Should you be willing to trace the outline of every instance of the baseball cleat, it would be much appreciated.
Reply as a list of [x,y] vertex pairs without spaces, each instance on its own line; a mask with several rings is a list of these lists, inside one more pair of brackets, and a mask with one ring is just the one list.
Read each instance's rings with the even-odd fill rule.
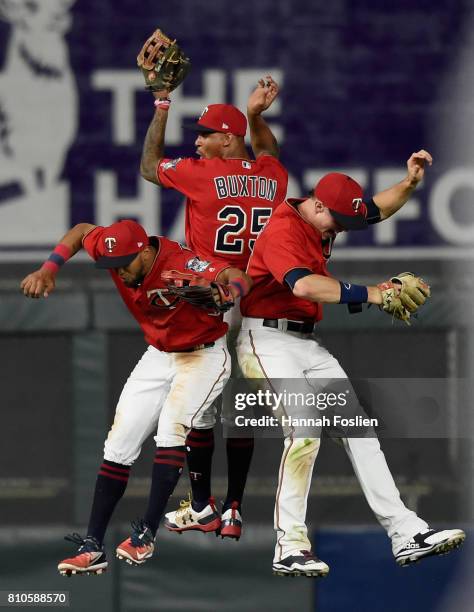
[[221,523],[220,534],[222,538],[226,537],[233,538],[237,540],[241,537],[242,529],[242,518],[238,508],[239,508],[239,503],[235,500],[229,509],[224,512],[221,517]]
[[94,537],[88,536],[83,539],[77,532],[66,536],[65,539],[79,545],[77,556],[65,559],[58,564],[58,570],[61,575],[69,577],[73,575],[98,575],[104,573],[108,566],[105,553],[103,548]]
[[466,537],[465,532],[459,529],[445,530],[438,530],[428,529],[417,534],[410,539],[404,546],[404,547],[395,554],[396,563],[401,566],[405,566],[417,562],[423,558],[434,555],[441,555],[446,554],[462,545]]
[[132,535],[119,545],[116,549],[116,557],[122,560],[125,560],[128,564],[138,566],[146,562],[146,560],[152,557],[154,550],[154,537],[149,527],[145,524],[143,520],[138,520],[131,523],[133,530]]
[[279,561],[273,563],[272,569],[274,575],[283,576],[325,577],[329,572],[329,566],[324,562],[319,559],[310,551],[306,550],[301,550],[299,554],[288,556]]
[[215,499],[211,497],[207,506],[202,511],[198,512],[193,509],[191,499],[180,501],[180,508],[176,511],[170,512],[165,515],[164,525],[168,530],[179,533],[191,530],[197,530],[203,532],[215,532],[218,534],[221,524],[221,519],[215,505]]

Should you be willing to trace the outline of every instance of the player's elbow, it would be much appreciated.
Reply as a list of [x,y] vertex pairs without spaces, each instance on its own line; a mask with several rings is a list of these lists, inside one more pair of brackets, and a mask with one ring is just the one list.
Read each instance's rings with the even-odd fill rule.
[[148,181],[156,184],[160,184],[159,183],[156,170],[158,165],[155,163],[151,163],[143,159],[142,158],[140,166],[140,173],[143,178]]
[[295,283],[293,287],[293,295],[298,298],[303,299],[314,299],[314,288],[313,284],[308,276],[304,276],[306,277],[299,278]]
[[259,142],[261,141],[252,141],[252,149],[256,158],[261,156],[266,155],[272,156],[278,159],[280,155],[280,149],[277,141],[274,137],[271,141]]
[[88,233],[97,226],[94,225],[89,223],[84,222],[76,224],[71,231],[78,235],[81,239]]

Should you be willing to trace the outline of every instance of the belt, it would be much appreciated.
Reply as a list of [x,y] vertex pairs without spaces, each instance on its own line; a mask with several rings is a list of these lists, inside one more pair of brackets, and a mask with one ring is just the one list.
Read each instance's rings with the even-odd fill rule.
[[215,342],[211,342],[209,343],[201,344],[190,348],[177,350],[171,352],[182,353],[192,352],[212,347],[215,345]]
[[286,331],[304,333],[312,333],[314,329],[315,324],[311,322],[302,322],[292,321],[284,319],[263,319],[262,326],[283,330],[281,331]]

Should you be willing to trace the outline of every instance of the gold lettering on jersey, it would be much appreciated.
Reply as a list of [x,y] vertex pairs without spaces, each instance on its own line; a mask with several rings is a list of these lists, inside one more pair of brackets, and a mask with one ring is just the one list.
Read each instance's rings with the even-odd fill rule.
[[263,177],[244,175],[228,175],[214,178],[215,187],[218,199],[222,199],[246,197],[257,198],[268,201],[274,201],[277,191],[277,180]]

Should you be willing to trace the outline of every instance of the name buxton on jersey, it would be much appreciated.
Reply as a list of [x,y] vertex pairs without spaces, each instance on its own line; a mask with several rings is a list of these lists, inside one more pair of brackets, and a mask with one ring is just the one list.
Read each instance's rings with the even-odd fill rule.
[[228,175],[226,176],[219,176],[214,178],[217,195],[219,199],[225,199],[231,197],[245,197],[260,198],[269,201],[274,201],[277,190],[277,180],[265,177],[252,175]]

